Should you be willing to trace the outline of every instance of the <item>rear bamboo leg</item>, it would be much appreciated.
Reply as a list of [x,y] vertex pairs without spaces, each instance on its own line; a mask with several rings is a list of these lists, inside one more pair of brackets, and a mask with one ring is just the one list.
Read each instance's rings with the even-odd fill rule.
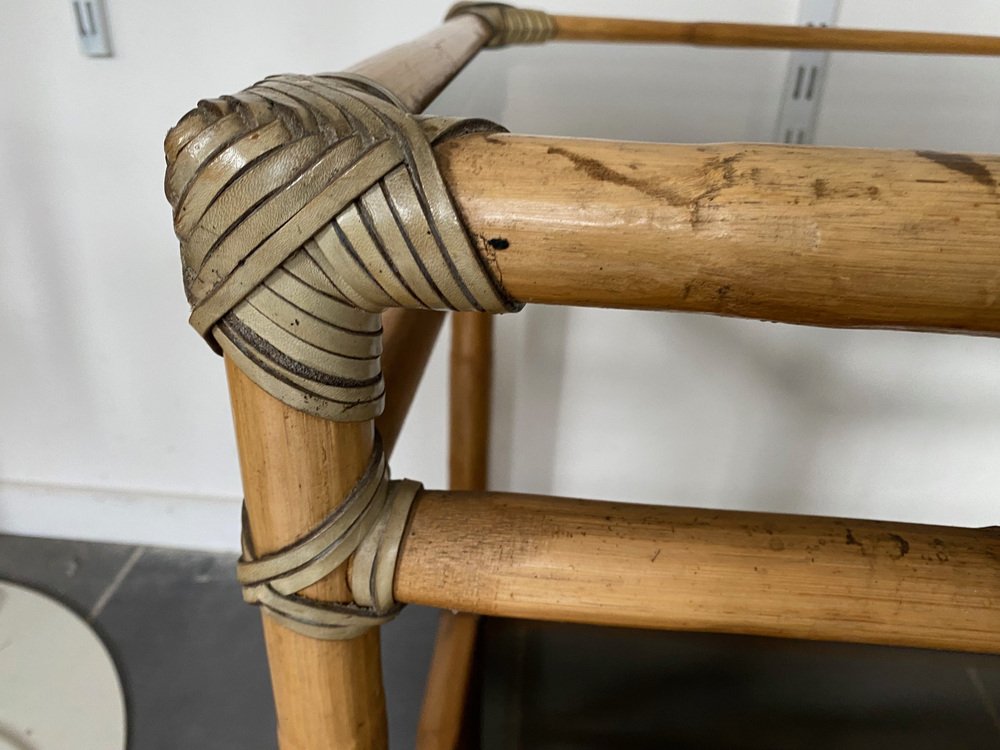
[[[452,317],[452,339],[450,371],[449,482],[452,489],[484,490],[487,484],[490,416],[492,355],[492,316],[480,313],[454,313]],[[454,750],[460,743],[464,709],[470,683],[478,620],[477,615],[444,611],[441,616],[418,732],[418,750]]]

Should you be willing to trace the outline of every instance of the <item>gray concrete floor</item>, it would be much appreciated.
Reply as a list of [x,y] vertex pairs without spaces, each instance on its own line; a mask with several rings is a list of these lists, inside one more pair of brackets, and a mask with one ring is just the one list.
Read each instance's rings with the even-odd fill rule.
[[[155,548],[31,538],[0,535],[0,578],[32,586],[59,598],[87,619],[103,637],[119,668],[129,710],[129,750],[272,750],[276,747],[273,709],[258,611],[243,602],[234,574],[235,556]],[[437,621],[437,611],[408,606],[394,622],[383,628],[383,664],[390,721],[390,739],[397,748],[412,748]]]
[[[894,750],[992,750],[1000,747],[1000,657],[718,635],[664,633],[485,619],[478,655],[481,673],[469,702],[478,712],[482,750],[596,750],[600,748],[731,750]],[[275,748],[273,712],[258,612],[243,603],[234,577],[234,556],[151,548],[0,536],[0,577],[35,587],[60,598],[90,620],[108,644],[121,672],[129,710],[130,750],[252,750]],[[437,611],[410,606],[383,631],[383,655],[392,748],[411,749],[436,627]]]

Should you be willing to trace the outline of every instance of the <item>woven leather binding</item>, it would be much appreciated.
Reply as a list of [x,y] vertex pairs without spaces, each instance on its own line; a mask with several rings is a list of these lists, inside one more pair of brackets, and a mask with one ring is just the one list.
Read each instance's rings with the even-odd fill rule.
[[492,29],[493,34],[486,46],[493,48],[517,44],[541,44],[555,37],[555,24],[551,16],[542,11],[521,8],[502,3],[478,2],[460,2],[451,7],[446,16],[447,20],[459,15],[470,14],[480,17]]
[[357,75],[331,74],[315,76],[274,75],[235,95],[203,101],[172,129],[166,138],[166,194],[174,210],[174,228],[180,241],[185,289],[192,307],[191,324],[265,390],[294,408],[341,421],[366,421],[382,411],[380,311],[392,306],[498,312],[520,309],[498,286],[470,242],[435,162],[432,143],[471,132],[494,132],[502,129],[487,121],[421,117],[406,113],[390,92]]
[[[380,440],[376,439],[366,470],[343,502],[314,529],[283,549],[258,557],[255,551],[249,525],[244,513],[241,559],[236,569],[246,602],[260,606],[265,613],[278,620],[286,627],[313,638],[337,640],[357,637],[370,628],[391,620],[403,607],[394,600],[393,587],[397,555],[404,534],[411,505],[422,485],[411,480],[391,481]],[[350,580],[353,602],[348,604],[322,602],[300,596],[296,593],[319,581],[345,563],[351,558]]]

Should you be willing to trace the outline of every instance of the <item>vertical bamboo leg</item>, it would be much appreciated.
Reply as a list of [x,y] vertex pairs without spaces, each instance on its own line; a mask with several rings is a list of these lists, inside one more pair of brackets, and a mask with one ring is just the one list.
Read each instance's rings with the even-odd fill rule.
[[[481,313],[456,313],[451,316],[453,321],[450,375],[449,481],[452,489],[485,490],[487,486],[492,358],[492,317]],[[469,687],[479,616],[465,613],[442,612],[418,731],[417,750],[454,750],[460,743],[463,713]]]
[[450,370],[449,439],[449,482],[452,490],[485,490],[487,485],[489,438],[491,403],[493,316],[480,313],[453,313],[452,318],[453,323]]
[[[228,360],[227,369],[247,512],[256,552],[263,555],[280,550],[312,529],[340,504],[365,470],[374,442],[374,422],[334,423],[291,409],[258,387]],[[265,617],[264,629],[277,712],[279,745],[284,750],[384,750],[388,742],[377,629],[350,641],[322,641],[302,636]],[[419,38],[356,65],[351,70],[375,80],[395,93],[406,110],[421,111],[490,38],[491,30],[480,18],[457,18]],[[440,324],[440,314],[402,312],[387,316],[384,361],[387,387],[398,390],[379,423],[386,432],[386,451],[393,445]],[[350,599],[345,566],[298,594],[321,601],[344,602]],[[404,365],[395,370],[394,358]]]
[[[354,484],[367,463],[373,440],[372,423],[335,423],[288,408],[253,384],[236,366],[226,362],[247,507],[255,544],[261,554],[273,551],[296,539],[324,518]],[[264,627],[279,726],[279,740],[282,750],[325,748],[384,748],[387,742],[385,708],[381,678],[379,640],[376,631],[351,641],[321,641],[301,636],[264,617]],[[386,452],[390,454],[417,388],[445,314],[428,311],[392,310],[384,314],[383,363],[388,394],[386,411],[377,420]],[[342,571],[303,591],[304,595],[331,601],[346,601],[350,594]]]
[[463,721],[472,673],[473,659],[479,619],[478,615],[467,613],[443,611],[440,616],[433,658],[428,678],[417,737],[417,750],[455,750],[461,746]]
[[385,311],[382,316],[383,334],[383,347],[382,362],[387,396],[384,411],[376,420],[376,426],[381,436],[386,455],[391,456],[406,417],[433,349],[446,314],[442,312],[425,310],[411,310],[396,308]]
[[[274,552],[312,528],[337,505],[362,474],[372,449],[374,430],[372,422],[336,423],[294,410],[265,393],[227,359],[227,368],[247,511],[258,553]],[[316,640],[290,631],[265,616],[264,629],[278,720],[279,747],[283,750],[315,750],[322,748],[378,750],[387,746],[387,730],[380,662],[379,636],[377,629],[347,642]],[[301,592],[305,596],[328,601],[346,601],[350,595],[343,569]]]

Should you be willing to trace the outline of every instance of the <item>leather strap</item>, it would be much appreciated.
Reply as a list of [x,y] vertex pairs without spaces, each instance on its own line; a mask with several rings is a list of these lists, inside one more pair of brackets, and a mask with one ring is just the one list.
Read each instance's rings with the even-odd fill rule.
[[502,3],[482,2],[459,2],[452,6],[446,16],[445,20],[464,14],[476,15],[487,23],[494,33],[485,46],[493,48],[516,44],[539,44],[554,38],[556,30],[554,21],[550,15],[542,11],[521,8]]
[[380,311],[395,307],[506,312],[521,308],[498,285],[470,241],[438,169],[432,148],[435,142],[473,132],[495,132],[503,129],[487,121],[421,117],[407,114],[389,90],[356,74],[326,74],[317,76],[274,75],[237,94],[201,102],[167,136],[166,194],[174,210],[174,228],[180,241],[185,287],[192,310],[190,322],[218,351],[223,351],[256,383],[289,406],[330,419],[359,422],[379,415],[383,405]]
[[[392,597],[397,555],[404,535],[411,506],[422,485],[409,480],[390,481],[381,442],[378,435],[366,470],[346,499],[313,530],[288,546],[268,555],[256,557],[245,511],[243,519],[242,556],[237,566],[237,576],[242,586],[245,601],[256,605],[291,629],[314,638],[345,639],[357,637],[369,628],[391,620],[402,607]],[[351,558],[350,581],[354,604],[335,604],[320,602],[297,595],[298,591],[322,579]]]

